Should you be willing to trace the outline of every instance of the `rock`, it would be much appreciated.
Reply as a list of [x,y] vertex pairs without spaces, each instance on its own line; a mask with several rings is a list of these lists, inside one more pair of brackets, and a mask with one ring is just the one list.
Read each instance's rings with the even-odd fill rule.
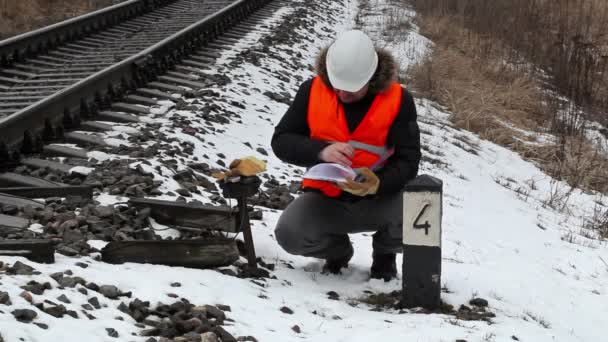
[[297,333],[301,333],[301,330],[299,326],[297,325],[295,325],[291,327],[292,330]]
[[115,299],[119,297],[120,293],[120,292],[116,286],[110,285],[103,285],[99,287],[99,292],[106,297],[110,299]]
[[187,342],[201,342],[202,340],[201,334],[196,332],[190,332],[183,335]]
[[119,335],[118,333],[115,329],[111,328],[106,328],[106,332],[107,331],[109,336],[115,338],[119,337]]
[[185,333],[193,331],[199,327],[203,325],[203,323],[200,319],[196,318],[191,318],[191,319],[179,321],[176,322],[176,327],[182,334]]
[[81,306],[86,310],[92,311],[94,309],[92,305],[88,304],[82,304]]
[[50,275],[50,277],[56,281],[59,282],[64,276],[63,272],[57,272]]
[[[31,281],[26,285],[20,287],[23,289],[37,295],[42,295],[47,288],[48,287],[35,281]],[[48,286],[50,289],[50,284]]]
[[45,308],[44,312],[45,312],[48,314],[57,318],[61,318],[66,312],[67,311],[65,306],[61,305],[56,305],[58,306],[49,307]]
[[216,307],[212,305],[205,305],[202,307],[204,307],[207,313],[207,317],[215,318],[221,321],[225,320],[226,317],[224,312]]
[[181,287],[181,283],[177,282],[174,282],[169,285],[172,287]]
[[97,206],[93,211],[95,215],[96,216],[100,218],[107,218],[112,217],[114,213],[114,209],[112,207],[104,206]]
[[70,316],[76,319],[78,319],[78,315],[77,312],[76,312],[72,310],[67,310],[65,314]]
[[6,274],[19,275],[32,275],[34,271],[34,268],[19,261],[17,261],[13,266],[8,268],[6,272],[8,273]]
[[101,306],[97,297],[93,297],[89,299],[88,298],[88,303],[89,303],[96,309],[101,309]]
[[280,311],[287,314],[291,314],[295,313],[289,308],[285,306],[284,306],[280,308]]
[[10,297],[8,293],[9,292],[6,292],[0,291],[0,304],[7,305],[12,305],[12,302],[10,301]]
[[213,332],[207,332],[200,335],[201,339],[201,342],[219,342],[217,335]]
[[47,324],[34,322],[33,324],[45,330],[48,329],[48,325]]
[[74,219],[70,219],[62,223],[59,227],[60,231],[68,230],[72,230],[78,228],[79,224],[78,220]]
[[100,288],[97,284],[91,282],[86,285],[86,288],[91,290],[94,291],[99,292]]
[[258,341],[255,337],[251,336],[239,336],[238,338],[237,336],[237,341],[247,341],[258,342]]
[[80,267],[83,268],[88,268],[89,265],[86,263],[82,262],[78,262],[76,263],[75,264],[75,265]]
[[487,307],[488,305],[488,301],[482,298],[474,298],[469,301],[469,304],[474,305],[480,307]]
[[214,332],[219,338],[222,342],[237,342],[235,338],[222,327],[220,326],[216,326],[212,328],[212,332]]
[[56,250],[60,253],[67,256],[75,256],[79,254],[79,251],[76,249],[72,247],[65,245],[59,245]]
[[176,190],[175,191],[180,195],[186,197],[191,197],[191,192],[186,189],[180,188]]
[[33,320],[33,319],[37,317],[37,313],[35,311],[27,309],[17,309],[11,312],[15,318],[19,321],[25,322],[29,322]]
[[223,311],[226,311],[231,312],[231,307],[227,305],[220,304],[216,304],[217,308]]
[[266,156],[268,155],[267,151],[263,148],[262,147],[258,147],[257,149],[256,147],[256,151]]
[[28,292],[26,291],[22,291],[19,296],[23,298],[30,303],[34,302],[33,301],[32,295]]
[[65,294],[60,295],[62,296],[57,297],[57,301],[58,300],[67,304],[70,304],[71,302],[67,297]]
[[61,279],[60,278],[59,285],[63,287],[72,288],[76,286],[78,284],[84,285],[86,283],[84,279],[80,277],[65,277]]
[[339,300],[340,298],[339,294],[334,291],[330,291],[326,293],[328,295],[328,299],[335,300]]

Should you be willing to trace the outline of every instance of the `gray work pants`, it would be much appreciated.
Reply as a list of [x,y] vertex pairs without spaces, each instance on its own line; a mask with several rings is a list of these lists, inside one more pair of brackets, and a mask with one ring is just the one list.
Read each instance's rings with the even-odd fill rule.
[[350,254],[353,249],[347,233],[374,232],[372,245],[374,250],[379,253],[402,253],[402,192],[387,196],[372,198],[362,198],[357,201],[351,202],[328,197],[316,192],[305,192],[288,205],[277,222],[275,234],[278,243],[286,251],[291,254],[327,259],[336,259],[344,257]]

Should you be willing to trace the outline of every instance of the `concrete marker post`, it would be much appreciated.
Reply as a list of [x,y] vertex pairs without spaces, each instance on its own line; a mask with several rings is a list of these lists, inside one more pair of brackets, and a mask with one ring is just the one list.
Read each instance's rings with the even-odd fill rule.
[[403,196],[403,279],[402,306],[407,308],[422,307],[429,309],[434,309],[440,306],[441,284],[441,255],[442,191],[443,183],[440,179],[427,175],[421,175],[407,184]]

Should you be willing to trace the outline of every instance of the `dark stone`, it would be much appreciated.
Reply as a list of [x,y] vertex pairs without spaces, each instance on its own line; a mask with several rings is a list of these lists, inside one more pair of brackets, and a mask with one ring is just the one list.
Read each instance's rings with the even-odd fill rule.
[[186,189],[180,188],[176,190],[175,191],[180,195],[186,197],[191,197],[191,192]]
[[43,294],[45,289],[46,289],[44,285],[39,283],[35,281],[31,281],[26,285],[20,287],[23,289],[37,295],[41,295]]
[[177,330],[183,334],[189,332],[193,331],[197,328],[203,324],[203,323],[200,319],[196,318],[190,318],[192,319],[185,320],[181,320],[176,322],[176,326]]
[[120,292],[116,286],[110,285],[103,285],[99,287],[99,292],[106,297],[110,299],[115,299],[119,297],[120,293]]
[[35,269],[30,266],[19,261],[17,261],[13,266],[8,268],[6,272],[8,273],[6,274],[17,275],[32,275]]
[[59,318],[63,317],[64,314],[66,314],[66,307],[62,305],[56,305],[58,306],[49,307],[45,308],[44,312],[45,312],[48,314],[57,318]]
[[111,328],[106,328],[106,332],[107,331],[109,336],[115,338],[119,337],[119,335],[118,333],[115,329]]
[[217,308],[223,311],[226,311],[231,312],[231,307],[227,305],[220,304],[216,304]]
[[98,285],[92,282],[86,285],[86,288],[93,291],[99,292],[100,288]]
[[76,263],[75,264],[75,265],[80,267],[83,268],[87,268],[89,265],[86,263],[82,262],[78,262]]
[[93,297],[89,299],[88,298],[88,303],[90,303],[96,309],[101,309],[101,306],[97,297]]
[[480,307],[487,307],[488,305],[488,301],[482,298],[474,298],[469,301],[469,304]]
[[226,317],[224,312],[215,306],[211,305],[204,305],[205,310],[206,309],[208,317],[215,318],[221,321],[225,320]]
[[328,298],[332,300],[339,300],[340,298],[339,294],[334,291],[329,291],[328,293],[327,291]]
[[94,309],[92,305],[88,304],[82,304],[82,307],[86,310],[92,311]]
[[8,305],[12,305],[9,294],[6,292],[0,291],[0,304]]
[[84,285],[86,283],[84,279],[80,277],[64,277],[59,281],[59,285],[63,287],[73,288],[74,287],[78,284]]
[[34,322],[33,324],[41,328],[42,329],[46,330],[48,329],[48,325],[47,324]]
[[70,316],[76,319],[78,319],[79,318],[77,312],[76,312],[72,310],[67,310],[65,314]]
[[295,325],[291,327],[292,330],[297,333],[301,333],[301,330],[299,326],[297,325]]
[[284,306],[280,308],[280,311],[287,314],[291,314],[295,313],[289,308],[285,306]]
[[15,318],[19,321],[25,322],[29,322],[35,318],[37,317],[37,313],[35,311],[27,309],[18,309],[11,312]]
[[256,151],[266,156],[268,155],[267,151],[263,148],[262,147],[258,147],[257,149],[256,147]]
[[181,287],[181,283],[177,282],[173,282],[175,283],[171,283],[170,286],[173,287]]
[[160,335],[160,329],[156,328],[150,328],[152,329],[147,329],[140,332],[140,336],[148,337],[149,336],[156,336]]
[[222,342],[237,342],[236,338],[233,336],[220,326],[215,326],[210,330],[213,332],[219,337]]
[[71,302],[67,297],[65,294],[60,295],[62,296],[57,297],[57,301],[58,300],[67,304],[70,304]]
[[63,272],[57,272],[50,275],[50,277],[56,281],[59,282],[64,276]]

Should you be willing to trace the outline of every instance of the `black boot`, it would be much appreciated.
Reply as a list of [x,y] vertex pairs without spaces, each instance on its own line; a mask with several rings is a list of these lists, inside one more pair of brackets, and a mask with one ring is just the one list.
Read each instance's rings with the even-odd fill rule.
[[341,268],[348,268],[348,263],[352,257],[354,253],[352,246],[351,245],[348,253],[345,257],[327,259],[324,265],[321,273],[326,274],[330,273],[333,274],[341,274]]
[[374,251],[372,256],[373,258],[373,262],[371,268],[370,277],[376,279],[384,279],[385,283],[397,277],[396,260],[396,253],[391,253],[385,254],[377,253]]

